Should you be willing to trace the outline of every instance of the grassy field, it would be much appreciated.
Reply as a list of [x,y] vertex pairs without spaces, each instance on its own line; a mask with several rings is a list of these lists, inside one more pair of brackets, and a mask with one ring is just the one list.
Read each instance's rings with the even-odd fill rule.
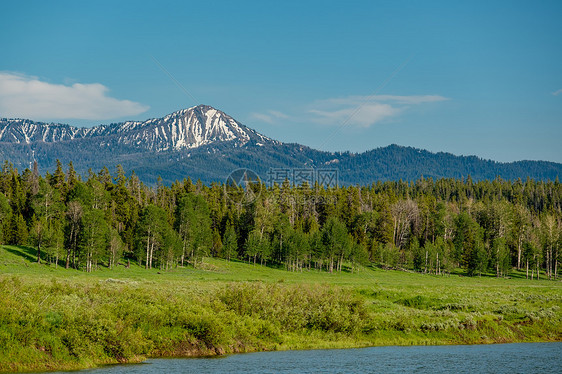
[[115,271],[102,268],[90,274],[34,262],[35,251],[29,247],[0,246],[0,371],[54,370],[86,368],[108,363],[135,362],[151,357],[191,356],[270,350],[359,347],[377,345],[442,344],[463,344],[562,340],[562,283],[547,280],[531,281],[524,279],[524,274],[514,273],[509,280],[492,277],[465,277],[460,274],[441,276],[368,268],[355,272],[330,273],[314,271],[296,272],[207,258],[200,268],[178,268],[171,271],[145,270],[134,264],[128,269],[120,265]]

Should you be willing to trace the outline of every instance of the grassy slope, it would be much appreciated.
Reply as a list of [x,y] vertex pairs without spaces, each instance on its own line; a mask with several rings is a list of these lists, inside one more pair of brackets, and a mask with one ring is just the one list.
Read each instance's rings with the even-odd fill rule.
[[85,368],[105,363],[138,361],[149,356],[184,356],[281,349],[327,348],[398,344],[448,344],[562,340],[562,283],[549,281],[529,281],[515,273],[510,280],[487,277],[438,276],[365,268],[359,272],[332,274],[314,271],[299,273],[208,258],[201,269],[185,268],[167,272],[142,269],[135,265],[128,269],[121,266],[115,270],[101,269],[91,274],[34,263],[34,250],[23,247],[0,247],[0,369],[8,371]]

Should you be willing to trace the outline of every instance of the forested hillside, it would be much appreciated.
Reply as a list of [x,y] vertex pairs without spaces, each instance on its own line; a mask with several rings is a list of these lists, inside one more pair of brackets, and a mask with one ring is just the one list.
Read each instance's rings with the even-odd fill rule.
[[240,204],[223,185],[194,183],[189,178],[169,186],[146,187],[136,175],[126,176],[121,167],[112,176],[106,167],[82,180],[70,164],[67,171],[59,162],[54,173],[40,176],[37,170],[20,173],[6,162],[0,175],[0,243],[33,246],[37,251],[37,260],[93,272],[100,267],[128,266],[131,261],[147,268],[169,269],[178,266],[197,265],[207,256],[244,260],[256,264],[284,266],[289,271],[323,270],[330,272],[354,269],[370,262],[389,268],[405,268],[444,275],[461,266],[470,276],[490,272],[503,277],[514,268],[526,270],[529,278],[544,276],[552,279],[557,276],[562,242],[562,187],[559,182],[494,180],[474,182],[470,179],[420,179],[415,182],[378,182],[369,186],[329,188],[307,185],[293,186],[287,181],[275,186],[253,185],[253,191],[238,191],[255,194],[257,199],[248,204]]

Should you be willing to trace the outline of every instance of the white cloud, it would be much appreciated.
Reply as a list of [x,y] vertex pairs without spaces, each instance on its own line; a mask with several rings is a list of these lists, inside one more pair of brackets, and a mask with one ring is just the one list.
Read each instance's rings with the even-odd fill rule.
[[309,112],[317,116],[316,122],[326,122],[329,124],[351,124],[363,127],[367,127],[386,118],[390,117],[399,113],[402,109],[395,108],[388,104],[375,103],[371,103],[358,107],[353,107],[330,111],[326,111],[313,109]]
[[265,122],[270,124],[274,124],[277,120],[286,120],[290,118],[289,116],[281,112],[273,110],[269,110],[265,113],[260,113],[254,112],[250,114],[251,118]]
[[552,93],[554,96],[558,96],[558,95],[562,94],[562,89],[560,89]]
[[341,98],[334,98],[318,101],[312,104],[309,111],[313,116],[312,120],[330,125],[352,125],[364,127],[368,127],[389,118],[400,114],[412,106],[449,100],[450,99],[437,95],[416,95],[408,96],[386,95],[375,95],[371,96],[352,96]]
[[107,96],[109,89],[103,85],[98,83],[87,84],[75,83],[71,85],[55,84],[42,81],[35,77],[8,72],[0,72],[0,116],[7,117],[18,117],[43,120],[48,119],[80,119],[99,120],[133,116],[147,111],[150,107],[128,100],[121,100]]
[[425,103],[444,101],[449,99],[442,96],[436,95],[413,95],[409,96],[389,95],[375,95],[371,96],[351,96],[344,98],[338,98],[323,100],[320,103],[327,103],[345,105],[360,105],[369,102],[390,102],[398,104],[411,104],[413,105]]
[[262,121],[267,123],[272,124],[274,120],[271,115],[270,115],[263,113],[258,113],[254,112],[250,114],[250,117],[257,120]]
[[273,110],[270,110],[269,113],[274,117],[280,119],[288,119],[289,117],[289,116],[281,112]]

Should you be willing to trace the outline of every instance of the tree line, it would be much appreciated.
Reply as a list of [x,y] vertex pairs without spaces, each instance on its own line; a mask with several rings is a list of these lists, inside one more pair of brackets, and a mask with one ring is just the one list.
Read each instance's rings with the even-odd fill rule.
[[383,182],[376,182],[367,186],[348,186],[327,188],[317,185],[292,185],[288,181],[270,186],[256,184],[233,192],[254,197],[242,205],[226,184],[194,182],[188,178],[166,186],[160,181],[154,188],[143,184],[135,174],[127,176],[119,165],[113,176],[106,167],[96,173],[90,170],[87,176],[78,176],[71,162],[65,170],[58,160],[56,170],[42,177],[36,166],[21,173],[6,161],[0,174],[0,244],[29,245],[36,249],[37,261],[89,271],[102,267],[130,266],[131,261],[147,268],[170,269],[179,266],[198,266],[207,256],[248,261],[254,264],[282,266],[291,271],[323,270],[330,272],[355,269],[371,263],[386,268],[400,268],[435,274],[447,274],[461,267],[468,275],[493,274],[506,277],[513,269],[524,270],[528,279],[557,278],[562,242],[562,187],[559,181],[509,180],[498,179],[473,182],[472,178]]

